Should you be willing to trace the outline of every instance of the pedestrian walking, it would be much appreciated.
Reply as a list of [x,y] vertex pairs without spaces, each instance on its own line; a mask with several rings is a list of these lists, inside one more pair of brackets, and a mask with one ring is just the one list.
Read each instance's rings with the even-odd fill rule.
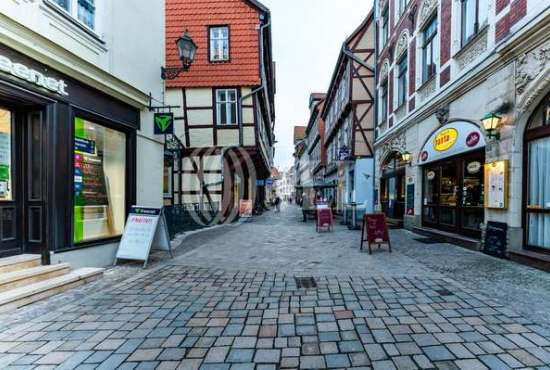
[[303,218],[303,222],[307,222],[307,215],[309,208],[309,198],[307,192],[304,192],[304,193],[301,198],[301,204]]
[[278,195],[275,199],[276,212],[280,212],[281,199]]

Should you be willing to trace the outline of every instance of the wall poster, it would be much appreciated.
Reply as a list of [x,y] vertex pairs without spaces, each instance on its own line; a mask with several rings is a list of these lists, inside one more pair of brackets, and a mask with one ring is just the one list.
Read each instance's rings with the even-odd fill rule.
[[492,209],[507,209],[508,187],[508,161],[505,160],[486,163],[485,166],[485,180],[484,178],[486,192],[485,197],[485,207]]

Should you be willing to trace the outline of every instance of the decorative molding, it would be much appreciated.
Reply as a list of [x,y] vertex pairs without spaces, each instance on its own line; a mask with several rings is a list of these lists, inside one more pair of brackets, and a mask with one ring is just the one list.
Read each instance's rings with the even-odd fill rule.
[[421,29],[431,18],[433,14],[437,9],[438,5],[438,0],[425,0],[423,3],[419,16],[418,28]]
[[382,146],[381,152],[383,153],[378,159],[379,164],[381,165],[384,159],[388,157],[389,154],[396,151],[400,153],[404,152],[406,149],[406,139],[405,132],[403,132],[388,140],[386,140]]
[[488,46],[487,31],[485,31],[478,38],[468,45],[455,56],[456,60],[457,60],[459,69],[462,70],[475,60],[486,52]]
[[409,37],[408,30],[404,30],[400,36],[399,37],[395,50],[395,60],[399,60],[404,53],[405,53],[408,48],[408,43]]
[[418,9],[418,5],[416,4],[415,3],[408,15],[408,17],[409,21],[411,30],[414,30],[415,27],[416,15]]
[[383,81],[387,78],[389,71],[390,64],[388,59],[387,59],[383,61],[382,67],[380,73],[380,77],[379,81]]
[[442,125],[448,121],[449,117],[450,108],[449,104],[446,104],[436,110],[435,115],[437,119]]
[[428,99],[431,95],[435,93],[436,89],[436,75],[435,75],[419,89],[419,94],[418,92],[419,97],[422,102]]
[[548,88],[550,84],[550,39],[536,48],[520,56],[516,61],[515,85],[516,89],[517,101],[519,102],[518,107],[521,111],[525,111],[531,107]]

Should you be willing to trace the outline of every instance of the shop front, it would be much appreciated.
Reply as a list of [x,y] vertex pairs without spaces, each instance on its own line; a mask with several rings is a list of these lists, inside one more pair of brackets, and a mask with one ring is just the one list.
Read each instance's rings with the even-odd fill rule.
[[428,227],[481,239],[481,231],[484,220],[485,192],[484,188],[485,140],[482,132],[476,124],[465,121],[455,121],[439,127],[427,140],[420,153],[419,163],[422,167],[422,225]]
[[135,199],[135,157],[136,135],[140,122],[140,110],[132,107],[6,47],[0,45],[0,257],[24,253],[42,254],[45,263],[49,262],[50,252],[64,252],[118,241],[123,231],[127,212]]
[[382,210],[389,219],[397,221],[398,224],[402,224],[405,213],[405,189],[406,165],[403,161],[399,152],[392,152],[382,164],[382,175],[380,181],[380,201]]
[[550,95],[548,95],[537,108],[531,118],[524,135],[524,190],[523,219],[524,241],[524,248],[539,252],[550,253],[550,128]]

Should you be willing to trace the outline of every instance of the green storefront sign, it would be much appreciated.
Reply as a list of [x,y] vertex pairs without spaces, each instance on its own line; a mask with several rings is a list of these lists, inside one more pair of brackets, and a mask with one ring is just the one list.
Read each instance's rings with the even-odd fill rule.
[[154,116],[154,135],[159,135],[174,134],[174,113],[156,113]]

